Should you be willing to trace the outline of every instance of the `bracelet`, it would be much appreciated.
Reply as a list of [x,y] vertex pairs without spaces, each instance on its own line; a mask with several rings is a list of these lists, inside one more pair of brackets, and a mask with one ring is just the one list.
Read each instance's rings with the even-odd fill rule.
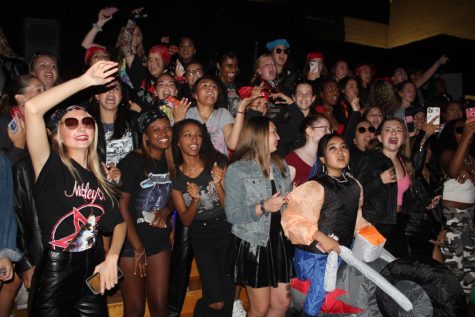
[[143,256],[145,256],[144,263],[145,267],[147,264],[147,258],[145,252],[145,248],[141,253],[137,253],[134,249],[134,253],[135,259],[136,261],[142,257]]
[[100,26],[96,23],[92,23],[92,26],[99,32],[103,31],[102,27]]
[[239,113],[245,115],[245,112],[240,111],[236,111],[236,113]]
[[271,213],[265,209],[264,205],[265,201],[263,200],[261,200],[259,204],[260,206],[260,208],[262,215],[267,216]]

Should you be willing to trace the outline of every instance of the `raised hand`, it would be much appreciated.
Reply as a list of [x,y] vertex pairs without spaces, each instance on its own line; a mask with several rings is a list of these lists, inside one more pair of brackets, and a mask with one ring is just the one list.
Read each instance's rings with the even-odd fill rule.
[[114,80],[113,75],[118,72],[117,62],[109,61],[99,61],[93,65],[83,74],[83,78],[85,78],[90,84],[95,85],[104,85]]
[[108,21],[112,19],[114,12],[115,14],[118,10],[118,8],[114,7],[105,7],[99,11],[97,24],[100,26],[102,26]]
[[172,110],[172,113],[175,120],[175,122],[181,121],[181,120],[185,119],[187,111],[191,105],[191,102],[187,99],[189,98],[182,98],[179,104],[174,104],[174,106]]

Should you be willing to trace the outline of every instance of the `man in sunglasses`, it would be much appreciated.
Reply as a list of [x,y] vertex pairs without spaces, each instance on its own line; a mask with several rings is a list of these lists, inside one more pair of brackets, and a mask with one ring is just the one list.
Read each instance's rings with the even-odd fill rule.
[[287,96],[291,96],[296,84],[300,77],[300,73],[297,68],[293,65],[289,59],[290,49],[290,45],[286,39],[277,39],[267,43],[266,47],[271,54],[275,61],[276,66],[277,70],[277,75],[279,90]]

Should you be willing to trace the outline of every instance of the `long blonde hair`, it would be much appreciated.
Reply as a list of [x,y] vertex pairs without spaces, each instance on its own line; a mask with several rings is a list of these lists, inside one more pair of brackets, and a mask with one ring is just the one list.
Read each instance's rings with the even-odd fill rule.
[[259,164],[263,173],[267,177],[269,177],[271,169],[271,164],[274,163],[279,169],[282,176],[285,177],[285,170],[286,172],[285,164],[276,152],[270,154],[269,143],[269,127],[271,120],[266,117],[254,117],[249,119],[245,122],[241,132],[237,146],[233,155],[232,162],[240,160],[251,160],[255,159]]
[[[86,160],[86,165],[88,169],[95,177],[100,187],[111,200],[114,206],[117,201],[116,192],[111,184],[105,179],[97,152],[98,136],[98,127],[96,121],[95,123],[94,140],[87,149]],[[58,127],[52,138],[52,148],[59,156],[61,160],[75,180],[80,180],[82,181],[79,173],[72,163],[72,159],[67,155],[67,148],[58,136],[60,128]],[[59,120],[58,125],[61,124]]]

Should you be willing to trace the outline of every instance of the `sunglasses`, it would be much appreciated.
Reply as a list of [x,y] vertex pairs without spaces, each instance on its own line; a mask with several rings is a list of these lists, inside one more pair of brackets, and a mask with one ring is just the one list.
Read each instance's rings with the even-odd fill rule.
[[367,131],[371,133],[375,133],[376,129],[373,127],[371,126],[367,128],[363,127],[360,127],[356,130],[360,133],[365,133]]
[[455,133],[458,134],[463,134],[464,127],[455,127]]
[[277,54],[281,54],[282,52],[287,55],[291,52],[289,51],[291,50],[287,49],[276,48],[275,51]]
[[[79,124],[79,119],[71,117],[72,118],[66,118],[62,123],[70,130],[74,130],[78,128]],[[83,117],[81,120],[82,125],[87,129],[95,129],[95,120],[91,117]]]

